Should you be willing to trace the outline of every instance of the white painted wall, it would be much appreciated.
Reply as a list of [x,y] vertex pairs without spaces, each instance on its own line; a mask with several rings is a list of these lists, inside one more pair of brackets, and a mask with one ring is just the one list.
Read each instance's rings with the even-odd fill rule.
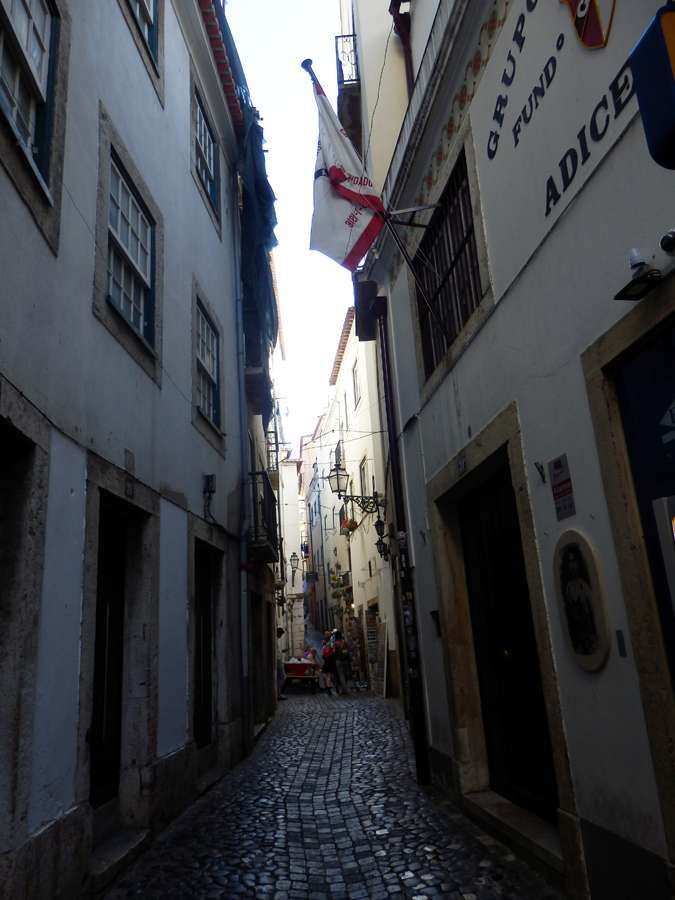
[[[236,533],[238,510],[238,446],[228,438],[228,453],[224,460],[191,424],[192,368],[191,306],[193,276],[197,278],[223,327],[222,388],[224,401],[223,430],[238,431],[238,413],[230,189],[229,182],[232,153],[225,136],[221,162],[223,235],[219,237],[192,176],[190,154],[191,147],[189,54],[192,50],[218,134],[226,136],[230,127],[213,60],[203,55],[188,18],[184,33],[175,8],[186,18],[191,3],[165,3],[165,107],[161,105],[117,3],[95,3],[95,14],[88,0],[70,0],[73,27],[70,57],[60,254],[55,259],[3,170],[0,178],[4,207],[0,222],[0,306],[0,370],[64,433],[123,469],[125,448],[135,453],[137,477],[156,490],[170,489],[186,495],[190,510],[203,516],[202,474],[217,472],[219,485],[211,509],[215,518]],[[165,219],[163,385],[159,389],[91,312],[94,257],[103,250],[95,248],[99,126],[99,101],[104,104]],[[38,365],[35,354],[25,353],[25,346],[40,347]],[[196,26],[202,27],[195,4]],[[228,495],[234,492],[236,501],[228,503]]]
[[353,0],[354,15],[353,26],[357,35],[357,41],[361,87],[364,154],[376,188],[381,191],[408,102],[403,49],[401,41],[393,32],[393,20],[389,12],[389,0]]
[[[524,50],[545,61],[554,51],[558,35],[564,33],[563,62],[540,113],[549,130],[518,156],[510,150],[496,157],[497,170],[485,155],[485,137],[495,126],[492,117],[506,49],[525,2],[517,0],[492,55],[498,65],[487,69],[470,110],[478,161],[479,199],[486,219],[489,263],[501,299],[490,319],[423,406],[412,344],[412,299],[405,269],[392,285],[387,274],[391,257],[388,250],[371,269],[376,279],[389,287],[395,381],[400,424],[419,413],[428,480],[445,465],[475,436],[515,399],[519,411],[548,618],[579,815],[655,853],[666,855],[664,832],[636,670],[630,646],[627,659],[619,657],[614,643],[606,667],[591,675],[575,664],[565,645],[554,588],[553,551],[559,535],[569,526],[584,532],[597,552],[607,594],[611,635],[621,628],[628,637],[626,614],[580,357],[584,349],[634,307],[611,299],[629,278],[628,251],[636,245],[660,269],[667,260],[658,248],[659,235],[672,228],[673,178],[649,159],[639,116],[625,109],[621,141],[589,149],[603,160],[588,176],[579,174],[569,195],[576,197],[551,230],[545,220],[541,172],[556,172],[560,158],[587,119],[587,102],[606,93],[611,79],[654,9],[644,4],[618,4],[607,51],[587,51],[577,43],[565,4],[538,4],[528,20]],[[447,740],[438,729],[445,711],[437,693],[441,680],[427,621],[436,596],[429,548],[413,533],[414,556],[432,742]],[[543,485],[533,465],[565,452],[568,456],[577,506],[576,517],[557,522],[549,484]],[[407,481],[410,518],[416,529],[423,519],[423,476],[416,424],[401,440]],[[533,61],[509,98],[508,112],[518,114],[532,89]],[[417,157],[424,168],[436,157],[439,130],[430,128]],[[419,195],[420,181],[412,178],[402,201],[404,205]],[[445,183],[437,171],[430,199],[437,199]],[[453,97],[440,97],[449,116]],[[465,53],[455,62],[458,72],[466,67]],[[434,123],[442,121],[442,109],[432,115]],[[505,122],[504,147],[510,135]]]
[[188,587],[188,529],[187,512],[162,497],[160,512],[160,584],[158,677],[159,691],[157,739],[157,754],[160,758],[184,746],[187,742],[188,722],[188,613],[187,605]]
[[33,832],[45,823],[58,818],[73,805],[78,733],[80,636],[82,601],[82,565],[84,545],[86,483],[86,454],[79,446],[57,432],[52,431],[42,603],[40,623],[29,818],[29,831]]

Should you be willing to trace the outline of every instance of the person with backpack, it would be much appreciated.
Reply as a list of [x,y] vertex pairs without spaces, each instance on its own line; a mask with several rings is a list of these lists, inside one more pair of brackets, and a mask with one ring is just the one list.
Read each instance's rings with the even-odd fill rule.
[[350,663],[350,655],[349,646],[341,631],[335,631],[333,646],[336,670],[341,690],[340,692],[345,695],[349,693],[347,679]]

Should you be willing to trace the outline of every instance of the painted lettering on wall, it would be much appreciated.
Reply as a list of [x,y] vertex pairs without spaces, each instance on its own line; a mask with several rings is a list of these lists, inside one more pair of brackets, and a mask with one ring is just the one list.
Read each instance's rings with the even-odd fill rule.
[[[509,49],[506,66],[503,72],[501,81],[505,88],[510,89],[514,82],[518,69],[517,60],[522,52],[527,38],[525,34],[526,18],[525,13],[521,13],[517,20],[512,39],[513,47]],[[505,93],[500,93],[496,99],[493,119],[501,129],[504,123],[504,110],[507,106],[509,101],[509,93],[506,89]],[[497,153],[501,135],[500,131],[495,130],[490,132],[487,147],[488,159],[493,160]],[[534,103],[538,106],[545,93],[543,80],[545,76],[543,74],[539,92],[535,96],[536,86],[529,98],[530,104]],[[531,13],[535,10],[538,0],[527,0],[526,5],[527,12]],[[546,77],[548,89],[555,73],[555,61],[552,57],[552,72]],[[531,119],[532,106],[530,106],[530,117]],[[527,106],[522,112],[526,112]],[[516,145],[518,140],[516,136]]]
[[601,143],[609,128],[611,114],[615,120],[619,117],[634,94],[634,86],[629,64],[627,61],[609,86],[608,92],[604,94],[594,109],[587,124],[583,126],[577,135],[575,144],[567,149],[558,163],[559,173],[548,177],[546,185],[545,216],[549,216],[553,208],[572,184],[579,170],[591,157],[593,144]]

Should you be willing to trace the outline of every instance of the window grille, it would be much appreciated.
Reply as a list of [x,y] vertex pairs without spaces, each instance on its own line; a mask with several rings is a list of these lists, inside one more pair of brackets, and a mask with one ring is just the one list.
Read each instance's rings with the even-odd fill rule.
[[197,310],[197,385],[199,397],[199,407],[209,419],[217,425],[219,424],[218,379],[218,336],[210,324],[199,306]]
[[141,336],[152,342],[147,315],[148,296],[151,286],[151,225],[132,193],[131,189],[115,164],[111,162],[109,206],[108,291],[110,300],[129,323]]
[[197,93],[196,116],[196,142],[195,151],[197,172],[214,208],[217,204],[216,161],[217,149],[198,94]]
[[[481,301],[481,286],[465,154],[462,152],[452,173],[437,210],[421,242],[414,261],[416,270],[431,300],[453,341],[458,335]],[[425,303],[418,292],[417,302],[425,375],[428,379],[449,349],[449,345]]]

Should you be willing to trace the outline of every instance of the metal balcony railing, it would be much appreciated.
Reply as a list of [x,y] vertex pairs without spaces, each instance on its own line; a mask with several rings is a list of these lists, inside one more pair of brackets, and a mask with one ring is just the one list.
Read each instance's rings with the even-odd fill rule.
[[336,49],[336,55],[338,86],[339,88],[346,84],[356,83],[360,82],[356,44],[356,34],[349,35],[340,35],[335,37]]
[[251,515],[252,519],[249,534],[249,545],[261,552],[265,562],[278,561],[279,557],[277,519],[276,499],[267,472],[263,471],[250,473],[251,490],[252,494]]
[[279,467],[279,449],[277,429],[275,424],[272,425],[274,426],[266,431],[267,455],[267,467],[268,471],[277,471]]

